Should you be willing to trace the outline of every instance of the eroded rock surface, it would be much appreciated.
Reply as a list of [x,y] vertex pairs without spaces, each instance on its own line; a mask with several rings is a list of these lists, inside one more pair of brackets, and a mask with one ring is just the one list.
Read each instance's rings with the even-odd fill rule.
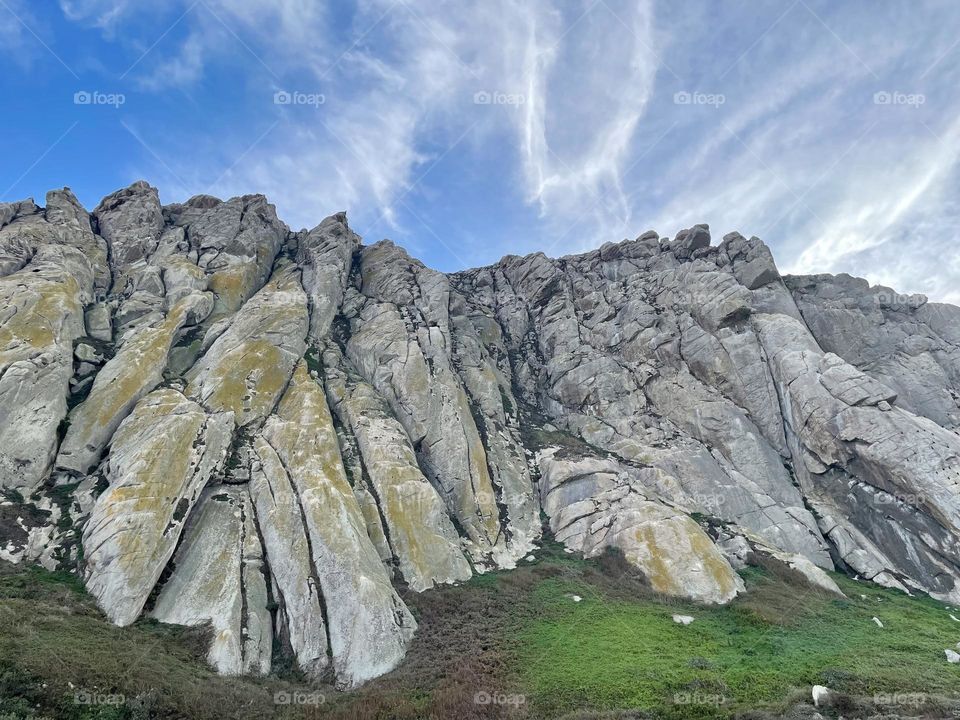
[[365,246],[339,212],[312,229],[291,232],[262,195],[222,200],[205,195],[164,207],[157,190],[142,181],[112,194],[89,214],[67,188],[50,192],[43,208],[28,200],[0,207],[0,559],[75,569],[112,621],[128,625],[146,612],[162,621],[213,627],[210,662],[222,673],[267,674],[280,654],[312,678],[352,688],[399,665],[417,628],[403,597],[493,569],[511,568],[536,547],[544,527],[569,548],[591,558],[615,547],[661,593],[708,603],[727,603],[744,587],[736,571],[746,564],[778,564],[824,592],[840,593],[827,571],[834,569],[960,604],[960,309],[843,276],[782,277],[763,242],[731,232],[713,246],[707,225],[695,225],[669,240],[654,233],[556,260],[539,253],[449,275],[431,270],[388,241]]
[[108,487],[97,499],[84,530],[85,578],[87,587],[110,618],[119,625],[129,625],[137,618],[176,547],[185,522],[205,485],[224,460],[234,419],[230,413],[211,415],[173,389],[161,389],[145,397],[117,430],[103,471]]
[[403,578],[414,589],[421,592],[437,583],[447,583],[468,579],[472,573],[464,554],[460,539],[439,495],[420,470],[412,445],[401,425],[392,415],[384,399],[351,369],[337,347],[331,346],[323,355],[325,383],[328,395],[342,425],[354,438],[358,452],[360,477],[354,477],[354,486],[361,484],[374,499],[375,508],[380,509],[372,521],[384,526],[383,536]]
[[308,375],[305,362],[300,362],[276,414],[270,417],[263,429],[263,437],[277,455],[296,496],[307,535],[314,569],[326,607],[332,662],[339,686],[351,687],[391,670],[400,662],[416,627],[414,619],[392,586],[387,572],[368,535],[365,521],[346,477],[333,422],[322,388]]
[[203,493],[185,531],[185,537],[173,560],[173,572],[160,593],[150,615],[161,621],[190,626],[210,624],[213,634],[207,660],[221,673],[231,675],[247,674],[266,675],[271,667],[272,631],[266,581],[263,569],[263,552],[256,528],[250,496],[247,488],[234,486],[209,486]]
[[541,452],[538,459],[542,472],[540,489],[544,508],[551,519],[551,527],[557,540],[587,557],[599,556],[607,547],[614,547],[643,572],[652,589],[664,594],[717,604],[729,601],[743,588],[743,584],[719,549],[701,527],[681,510],[666,504],[644,490],[643,474],[656,472],[648,469],[634,469],[612,459],[593,457],[570,457],[571,453],[556,447]]

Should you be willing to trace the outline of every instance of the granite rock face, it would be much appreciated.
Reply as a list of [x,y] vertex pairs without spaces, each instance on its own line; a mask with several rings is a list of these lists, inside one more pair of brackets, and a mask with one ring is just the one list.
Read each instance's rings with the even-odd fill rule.
[[743,584],[719,549],[700,526],[682,510],[662,501],[645,489],[644,476],[657,471],[650,469],[636,469],[610,458],[572,456],[561,448],[549,448],[539,453],[538,462],[542,472],[540,486],[544,508],[551,520],[551,528],[557,540],[586,557],[595,557],[611,546],[618,548],[627,560],[639,568],[648,578],[651,588],[660,593],[715,604],[728,602],[743,588]]
[[249,491],[243,485],[206,488],[193,512],[183,541],[173,559],[173,572],[165,583],[150,614],[160,621],[190,626],[208,624],[212,626],[213,638],[208,653],[208,661],[220,674],[235,675],[245,674],[266,675],[271,667],[272,631],[266,582],[263,572],[263,550],[257,533]]
[[618,551],[660,593],[712,604],[729,602],[744,588],[737,570],[750,563],[779,563],[821,592],[840,593],[827,569],[960,603],[960,310],[845,276],[783,277],[762,241],[732,232],[713,246],[708,226],[698,224],[669,240],[653,232],[581,255],[552,259],[538,253],[448,275],[431,270],[388,241],[365,246],[340,212],[310,230],[290,231],[262,195],[220,200],[206,195],[164,207],[156,189],[140,181],[109,196],[88,214],[68,189],[50,192],[43,208],[28,200],[0,207],[0,559],[75,569],[110,620],[124,626],[147,614],[164,622],[212,627],[209,663],[225,674],[266,674],[282,654],[313,679],[352,688],[399,665],[416,630],[409,598],[489,570],[510,568],[538,546],[543,531],[587,558]]

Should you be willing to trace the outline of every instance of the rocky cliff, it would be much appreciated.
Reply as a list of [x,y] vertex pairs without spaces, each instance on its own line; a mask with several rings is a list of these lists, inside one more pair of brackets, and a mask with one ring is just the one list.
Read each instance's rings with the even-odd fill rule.
[[419,592],[496,568],[512,568],[534,549],[545,527],[571,551],[591,557],[616,547],[656,591],[708,603],[727,603],[744,587],[736,570],[760,557],[791,566],[819,586],[839,592],[824,569],[838,569],[886,585],[960,604],[960,309],[843,276],[781,277],[765,244],[732,232],[713,246],[707,226],[697,225],[671,240],[652,232],[575,257],[507,256],[494,266],[447,275],[429,269],[388,241],[365,246],[339,213],[309,231],[291,232],[262,195],[220,200],[206,195],[163,207],[155,189],[141,182],[110,195],[89,213],[67,189],[50,192],[42,209],[29,200],[0,208],[0,558],[76,569],[108,618],[124,626],[147,614],[164,622],[213,626],[209,662],[224,674],[266,674],[277,648],[291,655],[305,674],[351,688],[398,665],[417,627],[397,588]]

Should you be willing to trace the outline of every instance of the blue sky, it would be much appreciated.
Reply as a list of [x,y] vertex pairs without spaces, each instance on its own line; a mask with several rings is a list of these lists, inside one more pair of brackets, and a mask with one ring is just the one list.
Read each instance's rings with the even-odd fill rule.
[[44,196],[46,190],[68,184],[91,209],[103,195],[142,177],[160,188],[163,202],[181,201],[194,194],[266,193],[291,228],[309,227],[342,208],[368,243],[388,236],[435,268],[454,270],[540,250],[557,256],[636,236],[651,228],[670,235],[697,222],[709,222],[715,239],[732,230],[761,237],[772,247],[781,269],[793,272],[849,272],[899,289],[960,303],[960,4],[952,0],[482,0],[154,0],[0,0],[0,81],[2,85],[0,201]]

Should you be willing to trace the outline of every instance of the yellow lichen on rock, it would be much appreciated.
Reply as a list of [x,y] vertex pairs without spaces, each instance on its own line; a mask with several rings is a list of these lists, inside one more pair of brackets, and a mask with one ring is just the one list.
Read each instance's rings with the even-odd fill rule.
[[242,262],[233,264],[226,268],[213,273],[209,278],[209,287],[217,296],[217,302],[213,315],[213,319],[218,319],[239,310],[243,304],[253,293],[257,285],[258,268],[256,264],[251,262]]
[[323,390],[310,375],[305,362],[299,361],[277,410],[265,423],[262,434],[281,460],[296,493],[310,541],[313,565],[320,583],[327,610],[331,653],[338,684],[343,687],[352,687],[395,667],[402,658],[417,624],[391,585],[390,579],[367,532],[365,520],[347,479],[341,456],[336,432]]
[[634,535],[635,549],[627,544],[626,555],[644,571],[653,589],[664,594],[680,597],[688,597],[705,602],[725,602],[736,596],[743,586],[739,578],[714,544],[694,520],[683,514],[667,515],[661,505],[651,511],[649,520],[637,528]]
[[393,416],[385,399],[350,367],[337,346],[329,344],[322,355],[327,396],[346,432],[355,440],[361,477],[355,479],[354,493],[360,497],[370,534],[380,546],[388,546],[380,553],[394,558],[403,577],[413,590],[422,591],[438,583],[453,582],[471,577],[471,569],[464,555],[460,539],[448,515],[442,498],[420,469],[411,443],[398,420]]
[[66,414],[70,378],[73,373],[73,342],[84,333],[83,303],[90,295],[93,281],[89,263],[79,251],[68,247],[41,245],[25,267],[0,279],[0,438],[0,488],[16,488],[28,496],[47,479],[56,454],[59,427]]
[[161,382],[173,341],[185,322],[189,300],[185,297],[170,311],[165,319],[155,325],[141,328],[122,345],[118,353],[106,363],[95,379],[88,398],[74,410],[70,418],[71,422],[57,458],[58,467],[85,473],[97,462],[114,432],[139,399]]
[[73,277],[65,273],[56,279],[45,278],[23,285],[17,275],[8,277],[11,293],[2,293],[4,312],[10,316],[0,327],[0,368],[20,359],[25,359],[64,340],[72,341],[73,337],[63,338],[63,326],[72,318],[83,316],[79,282]]
[[233,425],[230,413],[211,415],[175,390],[167,388],[155,391],[141,400],[115,433],[106,470],[110,486],[98,497],[84,531],[83,541],[86,555],[85,577],[87,588],[115,624],[126,625],[136,619],[174,549],[183,525],[198,494],[212,473],[223,464]]
[[[287,381],[287,375],[283,371],[282,354],[280,349],[267,340],[252,340],[228,355],[204,378],[204,386],[211,389],[202,396],[207,407],[234,411],[242,426],[246,417],[251,415],[263,417],[270,411]],[[187,390],[188,394],[199,394],[200,387],[192,383]]]
[[718,548],[698,523],[679,509],[661,501],[644,488],[656,471],[626,466],[611,458],[584,456],[566,456],[556,448],[549,448],[538,455],[541,471],[541,496],[557,540],[588,557],[598,556],[610,547],[617,548],[629,562],[641,570],[654,590],[661,593],[705,603],[727,603],[744,588],[743,582]]
[[303,356],[308,323],[306,298],[299,281],[299,272],[286,266],[277,270],[269,283],[248,301],[235,315],[228,329],[215,340],[203,357],[187,375],[188,385],[186,393],[214,411],[229,410],[235,412],[238,426],[261,422],[271,411],[281,395],[295,364]]

